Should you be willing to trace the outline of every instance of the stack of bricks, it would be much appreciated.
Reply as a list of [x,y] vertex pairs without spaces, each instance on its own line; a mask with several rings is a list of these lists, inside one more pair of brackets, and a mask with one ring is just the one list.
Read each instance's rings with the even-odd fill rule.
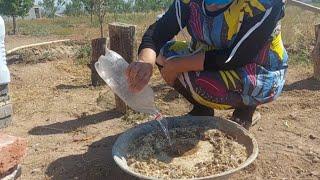
[[20,176],[20,164],[22,160],[26,153],[26,151],[27,143],[25,139],[20,138],[3,134],[0,134],[0,179],[3,180],[13,180]]

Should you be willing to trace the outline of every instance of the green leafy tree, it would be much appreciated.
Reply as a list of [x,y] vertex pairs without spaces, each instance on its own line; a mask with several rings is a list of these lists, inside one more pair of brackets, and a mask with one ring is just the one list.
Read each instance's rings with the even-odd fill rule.
[[56,13],[65,3],[65,1],[63,0],[42,0],[42,1],[39,5],[44,8],[45,12],[49,18],[54,18]]
[[13,34],[16,34],[17,25],[16,20],[17,17],[25,17],[28,13],[32,6],[33,6],[34,2],[33,0],[0,0],[0,14],[12,17],[13,21]]
[[105,19],[109,5],[110,1],[113,1],[111,0],[94,0],[94,12],[98,18],[100,26],[100,30],[101,38],[105,37],[104,36],[103,29],[103,25],[105,21]]
[[174,1],[170,0],[135,0],[134,5],[134,7],[135,11],[142,12],[156,11],[168,8],[172,3]]
[[85,11],[89,13],[90,15],[91,25],[93,21],[94,8],[94,4],[95,0],[81,0],[84,7]]
[[133,7],[135,0],[109,0],[107,1],[108,7],[107,5],[108,12],[113,13],[119,13],[128,12],[132,12],[133,8]]
[[82,0],[72,0],[72,1],[66,4],[64,13],[68,15],[70,15],[75,16],[80,15],[84,13],[84,3],[83,5]]

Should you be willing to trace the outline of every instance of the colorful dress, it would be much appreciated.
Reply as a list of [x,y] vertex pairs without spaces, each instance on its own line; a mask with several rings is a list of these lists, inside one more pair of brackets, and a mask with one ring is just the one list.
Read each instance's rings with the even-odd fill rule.
[[[201,51],[205,53],[204,70],[200,72],[185,72],[178,76],[179,83],[183,85],[183,91],[198,103],[214,109],[222,109],[239,108],[247,106],[255,106],[275,100],[281,94],[285,81],[288,56],[282,42],[280,20],[284,15],[284,2],[280,0],[236,0],[224,8],[216,12],[208,12],[205,8],[204,0],[177,0],[160,20],[149,27],[142,40],[139,50],[146,48],[151,48],[169,59],[171,58],[192,55]],[[175,41],[169,41],[185,27],[186,27],[192,39],[190,43]]]

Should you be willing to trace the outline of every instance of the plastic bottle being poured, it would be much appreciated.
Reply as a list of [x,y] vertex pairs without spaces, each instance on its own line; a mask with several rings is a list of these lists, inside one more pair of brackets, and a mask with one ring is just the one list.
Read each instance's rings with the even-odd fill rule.
[[147,86],[139,93],[134,93],[129,90],[128,84],[127,80],[125,76],[125,72],[129,64],[128,64],[126,60],[117,53],[111,50],[106,49],[106,56],[101,56],[97,62],[95,63],[95,67],[97,71],[100,76],[107,84],[115,94],[119,96],[129,107],[136,111],[144,113],[149,114],[156,120],[158,121],[161,128],[164,132],[171,146],[172,145],[171,140],[168,129],[167,124],[163,119],[162,115],[156,107],[154,99],[154,93],[151,87]]

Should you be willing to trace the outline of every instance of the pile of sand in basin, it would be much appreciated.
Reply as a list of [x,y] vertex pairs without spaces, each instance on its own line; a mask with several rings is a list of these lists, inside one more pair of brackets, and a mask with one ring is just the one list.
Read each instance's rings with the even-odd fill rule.
[[190,127],[186,128],[179,128],[170,130],[170,134],[173,146],[170,146],[166,137],[163,132],[159,130],[142,137],[133,142],[129,147],[128,166],[134,171],[149,177],[154,177],[164,179],[180,179],[204,177],[221,173],[238,167],[247,159],[248,155],[245,147],[236,142],[233,138],[216,129],[211,129],[211,130],[199,127]]

